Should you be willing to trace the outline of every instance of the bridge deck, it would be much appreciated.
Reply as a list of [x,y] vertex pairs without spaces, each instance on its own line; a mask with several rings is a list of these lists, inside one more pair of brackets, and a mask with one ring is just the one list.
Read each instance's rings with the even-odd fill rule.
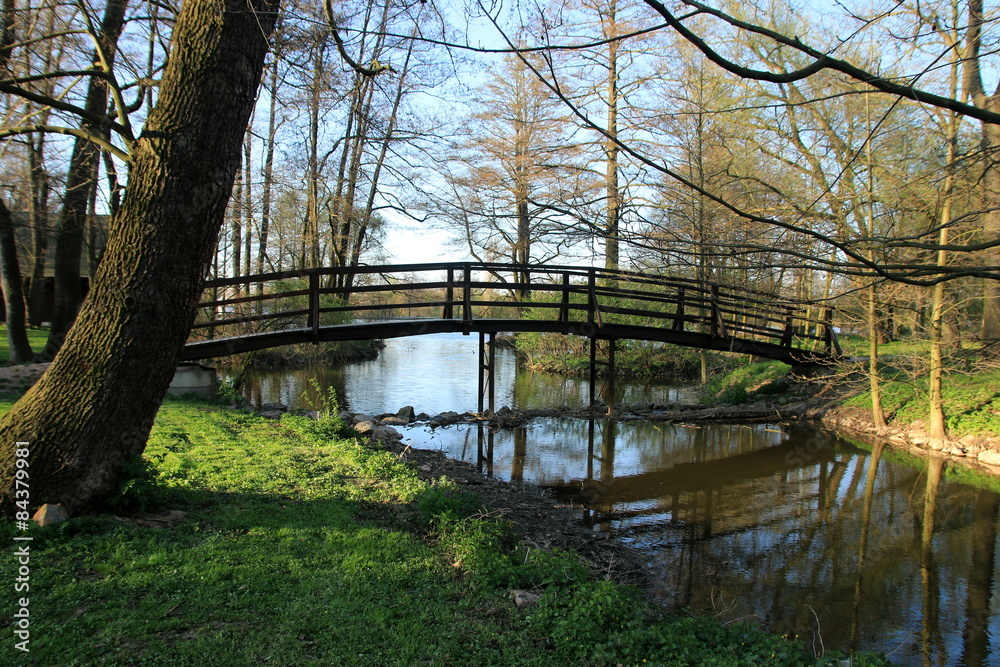
[[826,354],[788,348],[777,344],[759,341],[730,338],[713,338],[709,333],[687,332],[649,326],[608,324],[597,330],[588,329],[585,324],[550,321],[504,319],[477,319],[469,323],[456,319],[410,318],[408,319],[321,326],[315,334],[311,327],[300,327],[188,342],[182,354],[182,362],[225,356],[287,345],[321,342],[382,339],[442,333],[465,333],[543,332],[580,335],[600,339],[625,339],[661,342],[696,348],[749,354],[779,360],[789,364],[820,362],[829,358]]

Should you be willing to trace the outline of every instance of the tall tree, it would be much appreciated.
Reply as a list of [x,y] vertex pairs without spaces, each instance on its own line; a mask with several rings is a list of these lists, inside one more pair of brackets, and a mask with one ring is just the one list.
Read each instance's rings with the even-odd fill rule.
[[[987,94],[983,79],[983,73],[987,68],[983,61],[983,28],[986,21],[983,0],[968,0],[969,13],[966,50],[964,63],[965,73],[965,93],[977,107],[1000,113],[1000,79],[993,93]],[[982,145],[985,169],[982,181],[984,201],[982,219],[984,240],[1000,240],[1000,123],[982,123]],[[1000,339],[1000,280],[986,278],[983,285],[983,305],[982,336]],[[989,250],[989,258],[994,265],[1000,265],[1000,247]]]
[[[4,201],[0,198],[0,286],[3,292],[7,324],[7,336],[10,360],[16,363],[28,361],[32,355],[32,349],[27,338],[26,325],[25,303],[12,216]],[[4,0],[0,22],[0,76],[6,72],[11,50],[15,42],[16,8],[14,0]]]
[[[74,320],[83,297],[80,268],[90,202],[96,187],[100,157],[100,148],[86,137],[77,137],[70,160],[55,250],[54,276],[55,302],[49,338],[44,354],[50,358],[59,348]],[[128,0],[108,0],[100,30],[94,37],[96,43],[91,60],[108,77],[112,76],[120,36],[125,23],[125,14]],[[109,78],[93,76],[87,90],[84,110],[88,116],[83,122],[82,130],[86,133],[100,136],[106,134],[106,128],[94,120],[106,114],[110,93]]]
[[446,166],[454,196],[444,195],[439,199],[442,210],[464,234],[471,252],[481,259],[496,262],[500,257],[519,265],[546,261],[571,240],[563,235],[560,221],[553,219],[552,211],[561,203],[569,201],[576,186],[581,150],[571,139],[572,128],[568,128],[558,103],[519,58],[508,55],[490,80],[481,87],[476,109],[456,146],[456,152]]
[[141,453],[192,323],[241,157],[242,138],[252,109],[278,7],[268,0],[186,0],[181,8],[172,37],[169,62],[162,76],[158,101],[132,148],[128,184],[89,296],[57,357],[42,378],[20,399],[0,423],[0,504],[6,512],[15,508],[14,452],[17,442],[30,442],[31,503],[62,502],[73,515],[93,508],[112,491],[125,461]]

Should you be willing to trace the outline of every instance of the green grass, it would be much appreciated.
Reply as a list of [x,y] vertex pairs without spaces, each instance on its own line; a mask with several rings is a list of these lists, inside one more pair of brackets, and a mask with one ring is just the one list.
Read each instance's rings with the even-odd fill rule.
[[791,384],[787,377],[791,369],[789,365],[773,360],[769,360],[742,365],[727,373],[718,374],[711,378],[704,388],[703,402],[711,404],[720,403],[736,404],[749,403],[766,399],[772,399],[784,393]]
[[[187,513],[174,527],[150,526],[106,514],[77,518],[59,526],[31,529],[31,649],[20,665],[246,665],[251,664],[424,665],[805,665],[826,664],[838,656],[828,653],[819,661],[801,646],[745,625],[722,626],[713,620],[669,615],[643,601],[634,590],[595,580],[573,554],[519,549],[515,528],[480,510],[475,499],[445,480],[423,481],[393,454],[358,443],[339,422],[288,416],[276,422],[190,400],[170,400],[161,408],[141,466],[119,500],[146,506],[147,511],[179,510]],[[512,587],[546,589],[540,604],[531,611],[517,610],[505,593]],[[0,521],[0,538],[11,544],[13,525]],[[854,664],[885,664],[877,657],[857,656]]]
[[[904,355],[909,354],[928,355],[931,346],[929,340],[924,338],[902,338],[886,343],[880,343],[878,347],[880,356]],[[852,335],[838,337],[845,355],[852,356],[869,356],[869,343],[866,336]],[[974,340],[963,340],[959,343],[962,350],[976,350],[982,348],[982,342]]]
[[[28,339],[33,351],[37,354],[43,350],[47,341],[49,333],[48,326],[41,328],[28,328],[27,333]],[[8,365],[10,361],[9,346],[7,336],[6,324],[0,324],[0,365]]]
[[[1000,369],[986,372],[974,373],[953,372],[945,376],[942,385],[942,395],[945,407],[946,423],[952,437],[960,437],[971,434],[1000,436]],[[906,425],[918,420],[927,420],[927,378],[908,379],[902,373],[883,383],[883,407],[891,422],[901,425]],[[871,410],[871,396],[869,392],[865,392],[846,401],[845,405]]]

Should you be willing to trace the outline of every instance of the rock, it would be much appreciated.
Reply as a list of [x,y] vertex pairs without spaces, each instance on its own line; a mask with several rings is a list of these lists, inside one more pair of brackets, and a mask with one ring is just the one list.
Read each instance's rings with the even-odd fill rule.
[[379,427],[378,423],[374,421],[369,419],[370,420],[359,421],[354,424],[353,428],[360,433],[364,434],[373,432]]
[[431,419],[430,422],[430,426],[444,426],[454,424],[461,420],[461,416],[457,413],[448,411],[439,414]]
[[343,411],[338,414],[338,418],[346,423],[353,424],[353,415],[349,412]]
[[959,439],[959,443],[967,450],[976,447],[981,444],[982,440],[983,440],[982,436],[974,435],[967,435]]
[[320,419],[320,412],[315,410],[302,410],[301,415],[311,419]]
[[392,426],[404,426],[409,424],[410,420],[396,416],[383,417],[385,418],[380,419],[380,423],[383,425]]
[[1000,451],[992,450],[987,450],[979,453],[977,459],[979,462],[987,465],[1000,467]]
[[397,411],[396,417],[406,421],[403,423],[409,423],[415,421],[416,417],[414,409],[412,406],[406,406]]
[[529,591],[516,589],[510,591],[509,595],[514,602],[517,608],[521,609],[537,605],[540,595]]
[[281,418],[285,411],[277,410],[261,410],[258,414],[263,417],[276,420]]
[[262,404],[261,409],[260,408],[261,413],[274,411],[281,412],[288,412],[288,407],[283,404],[279,402],[269,403],[271,402]]
[[417,415],[416,414],[415,420],[418,421],[425,422],[430,420],[431,416],[426,413],[422,412]]
[[373,430],[372,437],[377,440],[385,442],[402,440],[403,435],[395,429],[389,426],[381,426]]
[[365,422],[374,422],[377,420],[373,417],[362,413],[359,413],[352,416],[351,423],[356,426],[358,423]]
[[58,524],[67,521],[70,517],[61,504],[53,504],[45,503],[37,510],[32,519],[38,526],[44,526]]

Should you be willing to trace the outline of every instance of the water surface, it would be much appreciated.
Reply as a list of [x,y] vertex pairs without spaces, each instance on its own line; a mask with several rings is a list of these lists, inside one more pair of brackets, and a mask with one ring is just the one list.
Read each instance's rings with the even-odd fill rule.
[[[960,483],[940,461],[929,462],[881,448],[863,448],[814,429],[773,424],[720,425],[544,419],[521,428],[491,433],[483,427],[463,425],[434,429],[419,425],[402,430],[413,447],[440,449],[452,457],[478,465],[485,475],[542,485],[582,505],[580,520],[644,551],[663,604],[714,615],[723,620],[751,619],[776,632],[802,638],[819,653],[830,648],[880,650],[902,665],[1000,665],[1000,587],[997,566],[1000,496],[988,486]],[[448,334],[391,340],[378,360],[329,369],[264,374],[251,378],[247,392],[256,401],[280,400],[293,407],[310,407],[309,379],[334,387],[346,409],[379,415],[411,404],[418,412],[473,411],[477,406],[477,338]],[[515,408],[582,407],[589,396],[586,381],[518,371],[512,353],[501,349],[497,361],[497,404]],[[692,401],[691,389],[619,383],[619,403]]]

